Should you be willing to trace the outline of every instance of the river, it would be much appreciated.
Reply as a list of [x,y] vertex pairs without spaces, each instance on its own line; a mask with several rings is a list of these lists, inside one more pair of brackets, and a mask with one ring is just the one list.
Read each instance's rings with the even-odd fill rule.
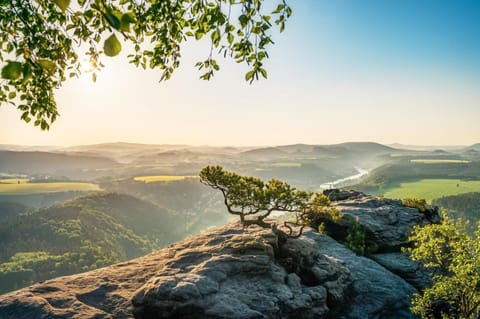
[[329,189],[343,187],[354,184],[353,182],[356,182],[361,178],[365,176],[369,173],[367,170],[361,168],[355,167],[356,171],[357,169],[357,174],[352,175],[344,178],[338,179],[334,181],[325,183],[320,185],[320,188],[325,189]]

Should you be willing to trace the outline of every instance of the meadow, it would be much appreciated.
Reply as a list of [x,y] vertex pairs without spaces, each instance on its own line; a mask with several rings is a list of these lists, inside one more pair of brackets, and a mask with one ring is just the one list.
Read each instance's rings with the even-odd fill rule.
[[433,164],[452,163],[450,164],[459,163],[470,163],[472,162],[468,160],[450,159],[413,159],[409,161],[413,163]]
[[28,183],[24,182],[18,183],[5,183],[3,179],[0,184],[0,195],[26,195],[31,194],[54,193],[60,192],[81,191],[97,191],[101,190],[99,186],[95,184],[91,183],[73,182],[63,182],[41,183]]
[[422,198],[426,199],[428,203],[431,203],[433,199],[442,197],[443,196],[455,195],[472,192],[480,192],[480,181],[468,181],[457,179],[421,179],[416,181],[401,182],[384,188],[383,195],[388,198],[395,198],[399,199],[404,198]]
[[151,176],[139,176],[134,178],[135,181],[146,182],[144,183],[161,182],[167,182],[178,181],[183,180],[189,178],[198,178],[198,176],[177,175],[155,175]]

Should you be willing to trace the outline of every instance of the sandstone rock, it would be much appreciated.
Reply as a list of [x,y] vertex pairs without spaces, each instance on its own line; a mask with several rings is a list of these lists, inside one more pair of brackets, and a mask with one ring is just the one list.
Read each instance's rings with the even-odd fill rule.
[[[339,261],[320,254],[314,242],[303,239],[290,239],[279,251],[275,250],[275,238],[271,231],[255,227],[250,227],[240,234],[230,234],[227,227],[209,235],[216,238],[218,244],[208,245],[198,245],[199,238],[187,246],[183,245],[176,251],[175,262],[167,264],[140,289],[136,293],[133,298],[134,312],[136,318],[299,318],[323,318],[332,308],[339,307],[345,300],[345,293],[351,284],[350,274]],[[185,257],[191,255],[197,256],[195,260]]]
[[401,277],[413,286],[418,290],[422,290],[432,285],[432,281],[427,271],[417,263],[413,262],[408,256],[400,252],[395,253],[375,254],[368,257],[370,258],[390,271],[395,274]]
[[339,201],[358,197],[363,195],[363,193],[357,191],[351,190],[330,189],[323,190],[323,194],[327,196],[328,197],[330,201]]
[[349,301],[345,303],[343,308],[334,315],[330,313],[331,318],[346,319],[388,319],[392,318],[399,319],[404,319],[417,318],[409,311],[410,301],[410,296],[417,290],[398,276],[390,272],[386,269],[369,258],[358,256],[350,250],[337,242],[328,236],[319,236],[316,232],[309,230],[304,235],[316,243],[320,253],[340,261],[350,272],[353,283],[349,290]]
[[441,220],[440,219],[437,208],[429,208],[427,215],[418,211],[418,209],[404,206],[401,201],[366,195],[352,191],[354,195],[350,196],[347,199],[331,202],[340,212],[343,217],[333,223],[327,222],[332,231],[329,232],[336,240],[344,240],[349,230],[356,222],[363,226],[368,230],[367,237],[376,244],[376,251],[381,252],[399,252],[401,247],[408,243],[408,237],[414,225],[424,225]]

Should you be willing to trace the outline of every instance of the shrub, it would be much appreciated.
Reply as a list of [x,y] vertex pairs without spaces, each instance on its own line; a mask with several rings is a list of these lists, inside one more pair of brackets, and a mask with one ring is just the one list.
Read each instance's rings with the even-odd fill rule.
[[402,200],[402,204],[407,207],[414,208],[418,209],[421,213],[425,213],[427,210],[427,204],[425,199],[413,198],[405,198]]

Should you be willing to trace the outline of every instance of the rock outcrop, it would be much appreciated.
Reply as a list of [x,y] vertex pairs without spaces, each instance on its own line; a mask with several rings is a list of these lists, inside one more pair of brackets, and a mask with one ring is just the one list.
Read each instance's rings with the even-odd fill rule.
[[392,273],[380,265],[369,258],[357,255],[343,245],[337,242],[328,236],[319,236],[316,232],[308,231],[304,235],[317,243],[320,253],[326,256],[331,256],[342,261],[343,265],[349,270],[353,284],[350,291],[351,300],[345,304],[342,312],[336,314],[333,318],[343,319],[348,318],[352,319],[375,318],[393,318],[398,319],[415,318],[409,310],[410,300],[409,296],[417,290],[400,277]]
[[[0,319],[81,318],[206,318],[333,318],[346,319],[415,318],[409,311],[410,296],[418,289],[428,284],[428,279],[417,275],[419,268],[399,252],[372,255],[368,258],[359,256],[332,238],[308,228],[299,239],[290,239],[280,248],[271,230],[253,226],[243,229],[239,223],[232,223],[185,240],[138,259],[82,274],[49,280],[11,293],[0,296]],[[397,248],[406,243],[406,236],[415,223],[423,224],[429,221],[417,210],[401,206],[399,202],[358,194],[334,202],[345,216],[352,216],[375,234],[386,250]]]
[[321,318],[345,303],[352,282],[350,272],[339,260],[321,254],[315,242],[304,239],[298,240],[290,240],[276,252],[276,239],[272,232],[255,226],[242,231],[241,224],[234,224],[217,230],[207,236],[198,237],[193,241],[186,241],[175,247],[175,257],[165,265],[160,272],[152,277],[133,297],[134,313],[137,318]]
[[408,244],[408,237],[412,229],[416,225],[427,225],[425,224],[440,222],[440,216],[436,207],[427,207],[427,211],[422,213],[418,209],[409,207],[403,205],[401,200],[388,199],[374,196],[368,196],[356,191],[327,190],[325,193],[332,201],[332,205],[340,211],[342,218],[335,221],[333,235],[337,240],[341,240],[346,237],[348,230],[358,223],[365,228],[368,232],[369,239],[376,244],[375,250],[380,253],[393,252],[399,252],[400,248]]
[[369,256],[372,260],[384,267],[393,273],[401,277],[402,278],[418,290],[421,290],[432,285],[432,281],[427,271],[417,263],[413,262],[409,257],[404,254],[400,252],[393,252],[395,253],[374,254]]

